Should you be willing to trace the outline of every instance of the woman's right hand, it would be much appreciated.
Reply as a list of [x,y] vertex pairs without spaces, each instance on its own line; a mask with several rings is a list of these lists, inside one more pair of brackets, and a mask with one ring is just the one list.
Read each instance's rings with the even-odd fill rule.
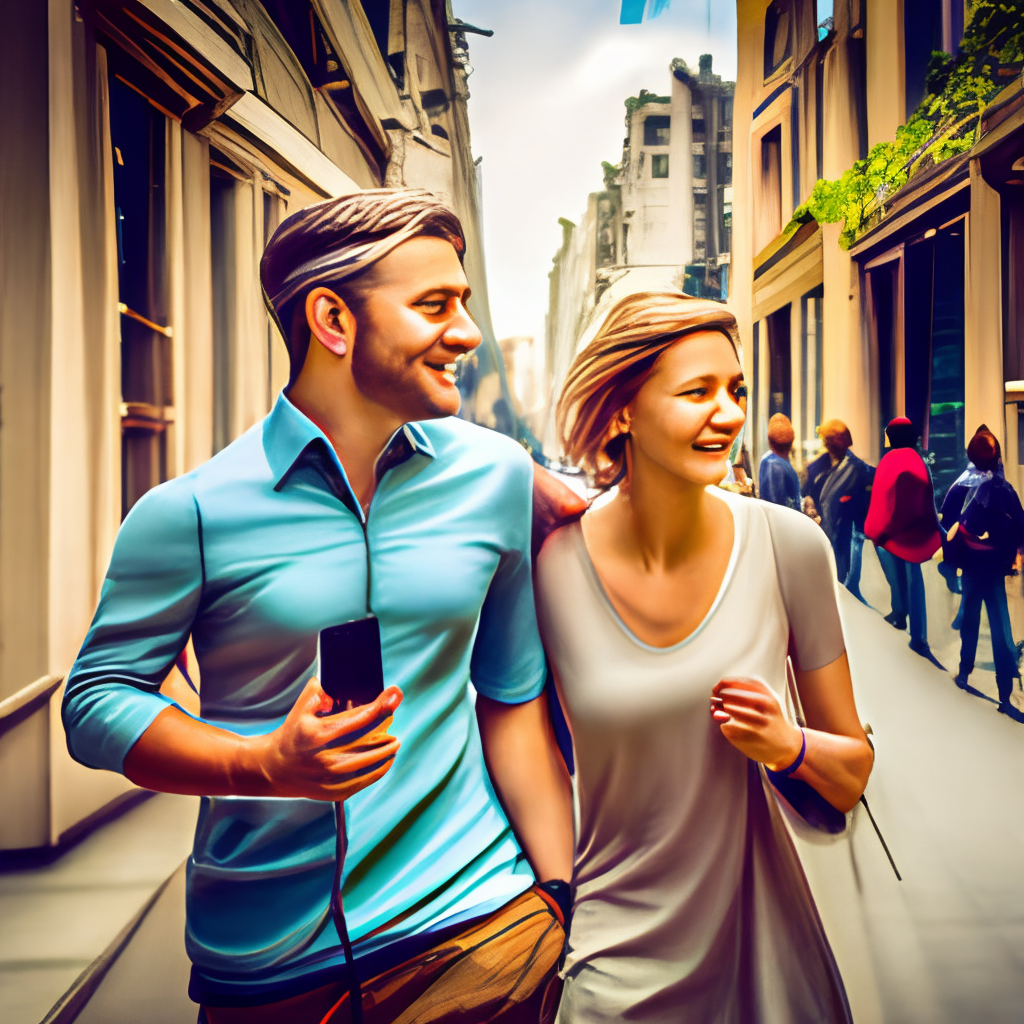
[[250,763],[243,770],[260,772],[269,787],[268,796],[312,799],[327,801],[343,801],[378,780],[390,769],[400,745],[399,741],[388,733],[394,712],[403,698],[398,687],[388,687],[372,703],[331,715],[332,701],[314,676],[308,682],[283,723],[271,733],[251,738],[246,758]]

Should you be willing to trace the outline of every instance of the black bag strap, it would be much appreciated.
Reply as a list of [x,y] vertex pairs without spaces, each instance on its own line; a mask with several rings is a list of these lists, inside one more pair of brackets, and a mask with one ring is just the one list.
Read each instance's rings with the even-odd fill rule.
[[[766,510],[762,509],[768,528],[779,585],[788,624],[789,620],[789,610],[787,604],[787,595],[789,584],[798,585],[798,581],[787,575],[799,567],[799,562],[796,558],[781,557],[772,528],[771,516]],[[787,697],[794,719],[802,729],[806,725],[791,659],[787,657]],[[867,802],[866,797],[863,793],[858,801],[863,805],[873,828],[896,876],[897,880],[902,881],[902,877],[880,829]],[[871,738],[872,732],[869,725],[864,725],[869,743],[874,751],[874,743]]]

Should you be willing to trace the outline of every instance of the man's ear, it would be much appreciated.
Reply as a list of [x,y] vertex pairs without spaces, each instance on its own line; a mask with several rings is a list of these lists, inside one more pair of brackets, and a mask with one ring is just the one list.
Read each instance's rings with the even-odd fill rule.
[[305,306],[306,320],[311,333],[326,349],[340,357],[349,352],[354,341],[356,328],[355,318],[346,303],[334,292],[328,288],[320,286],[313,289],[306,295]]

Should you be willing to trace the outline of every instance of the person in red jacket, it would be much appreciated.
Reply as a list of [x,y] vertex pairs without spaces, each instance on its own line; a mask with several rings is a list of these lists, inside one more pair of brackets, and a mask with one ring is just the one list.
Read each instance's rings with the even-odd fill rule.
[[940,547],[941,539],[935,507],[932,480],[926,464],[916,448],[917,431],[907,417],[896,417],[887,425],[886,433],[891,449],[880,461],[876,471],[864,532],[874,543],[892,593],[893,613],[886,619],[899,629],[909,614],[912,650],[941,667],[928,646],[925,593],[921,564],[929,560]]

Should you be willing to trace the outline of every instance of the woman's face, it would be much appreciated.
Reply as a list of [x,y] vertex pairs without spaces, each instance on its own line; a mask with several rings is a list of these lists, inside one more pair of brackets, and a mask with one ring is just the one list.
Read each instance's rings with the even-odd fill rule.
[[686,336],[666,350],[658,359],[650,375],[624,413],[630,434],[634,471],[646,463],[651,463],[679,478],[703,486],[720,483],[727,470],[729,452],[745,420],[746,393],[741,366],[731,343],[721,332],[701,331]]

